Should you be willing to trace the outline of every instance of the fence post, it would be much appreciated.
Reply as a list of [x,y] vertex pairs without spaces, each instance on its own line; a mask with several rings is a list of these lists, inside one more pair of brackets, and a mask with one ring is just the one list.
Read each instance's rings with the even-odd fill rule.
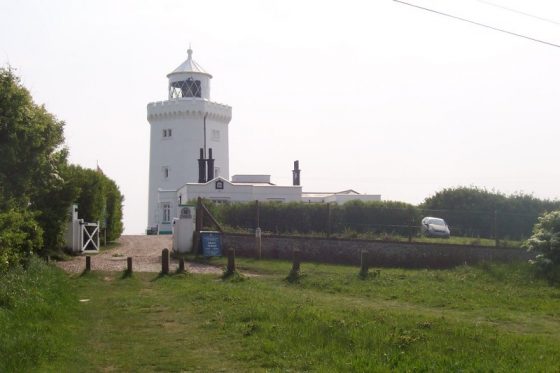
[[361,264],[360,273],[359,273],[361,277],[367,277],[368,275],[369,268],[368,257],[368,253],[366,250],[362,250],[361,253]]
[[328,239],[331,235],[331,204],[329,203],[327,203],[327,237]]
[[259,202],[257,199],[255,202],[255,216],[256,220],[255,237],[255,246],[256,252],[255,254],[257,259],[261,259],[262,257],[262,241],[261,237],[260,218],[260,207]]
[[294,249],[293,252],[293,259],[292,268],[290,273],[290,277],[296,277],[300,275],[300,250],[298,249]]
[[132,258],[133,257],[127,257],[127,274],[131,275],[133,271]]
[[169,272],[169,250],[166,248],[165,247],[162,251],[162,274],[168,274]]
[[87,272],[91,271],[91,256],[86,256],[86,266],[85,271]]
[[493,227],[494,231],[495,247],[499,247],[500,245],[500,240],[498,234],[498,211],[496,210],[494,210],[494,222]]
[[185,260],[182,256],[180,259],[179,257],[179,265],[178,272],[180,273],[185,272]]
[[228,259],[226,273],[228,274],[232,274],[236,271],[235,260],[235,250],[234,248],[230,248],[229,250],[228,248]]

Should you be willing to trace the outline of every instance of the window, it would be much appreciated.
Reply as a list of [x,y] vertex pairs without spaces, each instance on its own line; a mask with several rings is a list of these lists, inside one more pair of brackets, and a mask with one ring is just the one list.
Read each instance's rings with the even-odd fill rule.
[[211,132],[211,140],[214,141],[219,142],[220,140],[220,131],[218,130],[214,130],[214,128]]
[[190,97],[195,97],[200,98],[202,89],[201,88],[201,80],[194,80],[191,78],[182,81],[178,81],[171,83],[169,88],[170,90],[169,95],[171,99],[175,98]]
[[172,129],[164,129],[163,132],[163,138],[168,138],[172,137]]
[[170,211],[171,213],[170,203],[166,202],[164,203],[162,203],[162,213],[163,219],[162,223],[169,223],[171,219],[170,218]]
[[169,178],[169,167],[165,166],[163,168],[162,166],[163,178],[165,179]]

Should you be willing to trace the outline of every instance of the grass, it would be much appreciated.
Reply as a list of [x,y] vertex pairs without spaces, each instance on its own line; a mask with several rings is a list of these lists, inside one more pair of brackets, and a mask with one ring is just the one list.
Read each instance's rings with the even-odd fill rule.
[[[71,305],[51,320],[51,338],[66,341],[54,345],[52,354],[43,354],[31,364],[45,371],[405,371],[556,371],[560,363],[560,289],[535,278],[527,264],[462,267],[451,270],[378,269],[380,274],[360,279],[357,267],[302,263],[301,276],[294,282],[285,280],[291,268],[290,262],[237,259],[239,272],[252,275],[231,276],[180,274],[165,276],[137,273],[125,278],[121,273],[94,272],[71,279],[62,274],[61,285]],[[209,263],[225,266],[225,258],[214,258]],[[31,331],[39,316],[30,324],[17,324]],[[19,361],[7,354],[17,371]],[[5,335],[12,335],[17,329],[11,328]],[[53,353],[60,348],[67,349],[62,353]]]
[[0,276],[0,372],[25,371],[31,371],[47,361],[61,357],[64,353],[71,346],[67,338],[72,332],[72,324],[68,322],[70,318],[75,316],[77,302],[75,295],[71,290],[71,284],[66,274],[50,265],[46,264],[38,259],[33,259],[26,270],[18,268]]

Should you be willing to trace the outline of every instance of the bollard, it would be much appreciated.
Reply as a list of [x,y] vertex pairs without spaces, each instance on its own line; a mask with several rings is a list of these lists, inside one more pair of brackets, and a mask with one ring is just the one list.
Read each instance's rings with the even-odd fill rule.
[[182,257],[180,258],[179,259],[179,265],[178,272],[183,273],[181,272],[185,272],[185,261],[183,257]]
[[169,272],[169,259],[170,261],[169,250],[166,248],[165,247],[162,251],[162,274],[168,274]]
[[293,252],[293,258],[292,269],[290,275],[295,276],[299,275],[300,273],[300,252],[298,249],[294,249]]
[[132,261],[132,257],[127,257],[127,272],[128,274],[132,274],[133,270]]
[[367,277],[368,275],[369,268],[368,261],[368,252],[364,250],[362,251],[361,252],[361,261],[360,276],[363,277]]
[[85,271],[87,272],[91,271],[91,256],[86,256],[86,266]]
[[235,250],[234,248],[230,248],[229,250],[228,248],[228,260],[226,272],[228,274],[232,274],[236,271],[235,260]]

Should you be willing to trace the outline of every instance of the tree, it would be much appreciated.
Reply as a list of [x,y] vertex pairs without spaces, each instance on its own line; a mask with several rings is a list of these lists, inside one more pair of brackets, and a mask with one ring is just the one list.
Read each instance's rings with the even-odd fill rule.
[[118,238],[121,234],[123,230],[122,217],[122,207],[123,197],[116,183],[101,172],[91,169],[84,168],[76,165],[72,165],[67,168],[64,174],[67,181],[71,188],[77,191],[76,197],[74,202],[78,204],[79,217],[87,221],[94,222],[98,221],[105,227],[108,241],[112,241]]
[[431,214],[444,218],[451,227],[455,235],[476,236],[491,238],[495,234],[501,238],[519,239],[528,237],[539,215],[546,211],[550,211],[560,208],[559,201],[542,200],[526,194],[520,193],[509,195],[474,187],[456,187],[443,189],[425,200],[420,206],[426,215]]
[[526,241],[524,245],[529,251],[537,253],[535,260],[531,262],[536,265],[540,273],[541,273],[551,280],[555,281],[560,280],[560,210],[543,214],[538,220],[534,227],[532,236]]
[[[35,104],[28,90],[23,87],[20,81],[11,68],[0,68],[0,212],[21,211],[27,223],[32,227],[36,221],[40,223],[43,240],[32,240],[34,247],[25,249],[41,250],[44,244],[48,248],[53,248],[60,244],[63,231],[63,224],[69,204],[73,198],[72,191],[68,189],[60,174],[67,163],[67,150],[63,147],[64,139],[63,132],[64,122],[58,120],[43,107]],[[20,229],[23,225],[11,224],[5,229]],[[13,217],[13,212],[8,215]]]
[[0,193],[2,197],[0,201],[0,208],[25,208],[44,191],[61,185],[59,167],[66,163],[66,150],[62,147],[64,140],[63,132],[64,122],[58,120],[42,106],[36,105],[33,101],[31,95],[22,85],[19,78],[15,76],[12,69],[0,68]]

